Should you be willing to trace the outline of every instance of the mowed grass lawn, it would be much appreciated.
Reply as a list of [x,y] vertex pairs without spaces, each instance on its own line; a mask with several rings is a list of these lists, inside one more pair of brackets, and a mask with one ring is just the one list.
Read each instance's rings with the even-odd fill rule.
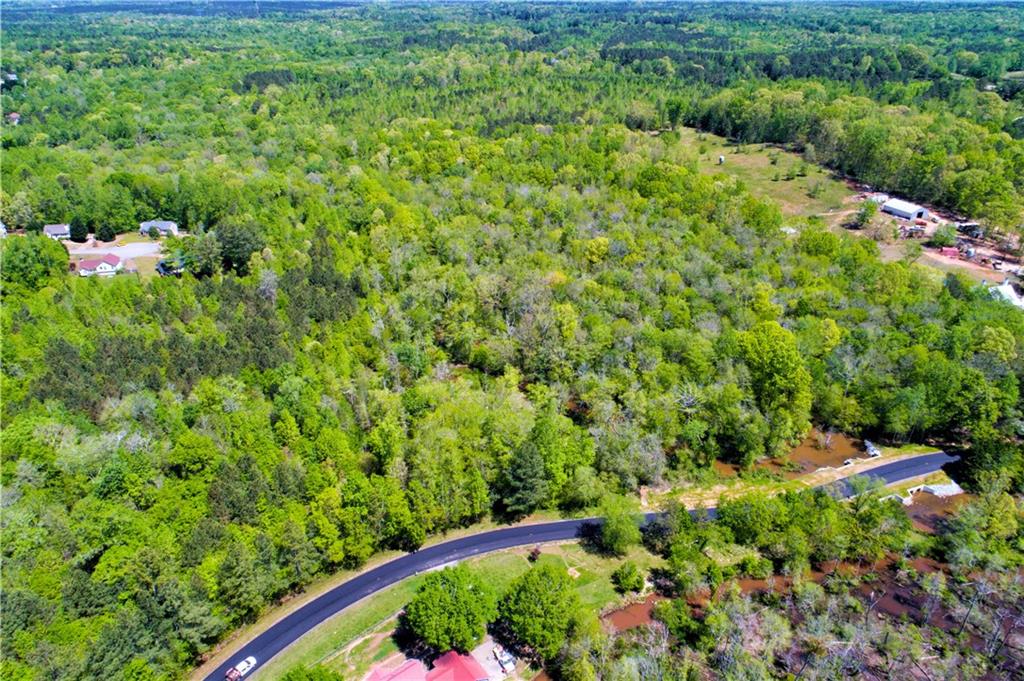
[[[255,679],[278,679],[293,667],[321,665],[330,668],[355,681],[366,675],[373,666],[397,652],[398,648],[391,636],[401,609],[411,600],[426,575],[417,575],[379,592],[341,613],[314,630],[257,672]],[[623,601],[612,585],[609,575],[626,560],[633,560],[643,571],[665,564],[662,559],[637,546],[625,558],[611,558],[588,551],[576,543],[543,546],[539,561],[553,563],[571,574],[584,607],[597,614]],[[505,592],[516,578],[529,569],[529,546],[477,557],[464,562],[473,570],[483,575],[499,595]]]
[[157,276],[156,267],[161,258],[159,257],[137,257],[132,259],[140,277],[145,278],[149,278]]
[[147,235],[142,235],[135,231],[133,232],[129,232],[118,235],[116,241],[117,245],[125,245],[133,243],[147,243],[157,241],[152,239]]
[[[800,155],[767,145],[757,144],[737,145],[722,137],[688,128],[679,128],[680,142],[697,156],[700,171],[704,173],[725,173],[739,178],[751,193],[758,197],[775,200],[786,216],[808,216],[824,214],[841,208],[845,199],[855,194],[844,182],[834,178],[829,171],[815,164],[804,162]],[[790,174],[794,174],[802,167],[807,176],[784,179]],[[725,156],[725,164],[718,165],[719,156]]]

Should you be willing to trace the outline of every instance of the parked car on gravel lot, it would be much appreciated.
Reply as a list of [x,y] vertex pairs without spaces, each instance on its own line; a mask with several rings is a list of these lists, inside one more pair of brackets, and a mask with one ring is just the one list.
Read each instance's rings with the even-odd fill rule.
[[493,651],[494,656],[502,670],[505,674],[509,674],[514,671],[516,663],[515,657],[501,646],[496,646]]

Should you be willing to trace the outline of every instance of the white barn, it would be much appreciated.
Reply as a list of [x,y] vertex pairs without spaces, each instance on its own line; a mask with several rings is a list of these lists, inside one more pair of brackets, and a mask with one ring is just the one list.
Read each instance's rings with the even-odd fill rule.
[[881,210],[897,217],[909,220],[916,219],[926,219],[929,214],[928,210],[922,206],[898,199],[890,199],[882,204]]

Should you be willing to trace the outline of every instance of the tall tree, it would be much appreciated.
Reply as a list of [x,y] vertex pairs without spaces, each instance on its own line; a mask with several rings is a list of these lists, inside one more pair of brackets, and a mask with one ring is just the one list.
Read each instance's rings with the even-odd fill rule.
[[462,564],[429,574],[405,610],[405,619],[412,631],[424,642],[438,651],[456,650],[467,652],[478,644],[485,634],[486,625],[496,616],[496,599],[494,594],[483,580]]
[[639,543],[641,538],[640,525],[640,516],[637,512],[632,501],[623,496],[608,494],[602,501],[599,512],[603,520],[601,528],[601,542],[605,550],[616,555],[623,555],[628,552],[629,548]]
[[768,415],[771,429],[771,444],[777,447],[788,441],[801,438],[808,429],[812,397],[811,390],[811,376],[805,367],[798,351],[795,336],[776,321],[761,321],[741,336],[740,345],[744,360],[751,369],[754,391],[761,409]]
[[549,660],[553,659],[579,622],[581,605],[578,596],[565,569],[549,563],[537,563],[515,581],[500,604],[499,613],[513,635],[522,643],[534,651],[541,659]]
[[506,512],[513,518],[520,518],[534,511],[543,504],[548,494],[548,484],[546,479],[544,462],[536,445],[528,441],[518,448],[510,461],[505,476],[505,481],[501,500]]

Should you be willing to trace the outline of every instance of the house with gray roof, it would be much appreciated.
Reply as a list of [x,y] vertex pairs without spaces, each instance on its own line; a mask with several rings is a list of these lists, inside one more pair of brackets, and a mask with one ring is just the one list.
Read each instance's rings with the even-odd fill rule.
[[178,236],[179,232],[176,222],[165,220],[152,220],[140,223],[139,233],[142,235],[147,235],[150,229],[154,228],[159,232],[160,236]]
[[51,224],[43,226],[43,234],[51,239],[58,240],[66,239],[70,238],[70,224]]

